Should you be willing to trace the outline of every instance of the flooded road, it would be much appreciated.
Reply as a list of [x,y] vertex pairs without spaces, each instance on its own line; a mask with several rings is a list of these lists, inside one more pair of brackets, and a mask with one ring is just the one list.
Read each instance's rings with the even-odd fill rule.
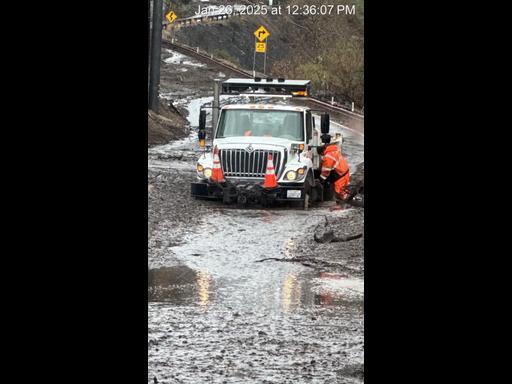
[[[283,208],[267,209],[237,209],[213,202],[190,199],[189,183],[195,178],[195,157],[198,151],[194,129],[197,125],[200,106],[211,101],[211,97],[194,95],[184,96],[181,88],[178,96],[173,96],[173,89],[167,89],[168,95],[189,112],[188,119],[193,129],[189,138],[148,149],[149,242],[148,248],[148,384],[156,377],[159,383],[363,383],[364,361],[363,278],[288,261],[300,252],[304,239],[312,237],[313,229],[329,215],[349,216],[351,210],[329,213],[329,203],[304,211]],[[352,167],[362,161],[364,152],[363,136],[333,123],[333,131],[342,130],[345,140],[343,151]],[[206,69],[196,65],[183,74]],[[280,261],[260,261],[271,256]],[[167,65],[174,65],[172,58]]]
[[[185,244],[173,248],[174,261],[152,265],[148,275],[149,315],[149,365],[150,377],[158,377],[160,382],[207,383],[307,383],[360,382],[363,368],[363,281],[337,274],[321,272],[293,263],[281,262],[256,262],[268,256],[290,257],[295,251],[295,238],[302,235],[300,229],[308,220],[311,224],[321,219],[304,212],[251,210],[245,211],[220,209],[211,214],[198,229],[198,233],[185,236]],[[358,373],[350,381],[338,381],[347,367]]]

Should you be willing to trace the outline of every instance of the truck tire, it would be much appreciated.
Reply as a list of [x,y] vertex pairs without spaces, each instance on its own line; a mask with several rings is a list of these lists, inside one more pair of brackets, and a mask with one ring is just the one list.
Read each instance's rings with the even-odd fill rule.
[[310,205],[310,193],[305,192],[305,197],[302,203],[302,209],[304,210],[308,210]]
[[264,196],[262,196],[260,202],[261,208],[264,209],[271,208],[272,205],[270,201]]
[[334,200],[334,186],[330,183],[325,183],[323,189],[323,201],[330,201]]
[[306,177],[304,193],[305,193],[304,200],[301,201],[300,206],[303,210],[308,210],[310,206],[311,201],[311,197],[313,190],[314,184],[314,180],[313,175],[310,171]]

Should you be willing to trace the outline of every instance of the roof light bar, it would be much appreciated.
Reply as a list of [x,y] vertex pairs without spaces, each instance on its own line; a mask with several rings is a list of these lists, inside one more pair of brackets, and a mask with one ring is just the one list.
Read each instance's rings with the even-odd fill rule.
[[293,97],[292,95],[284,94],[275,94],[257,93],[241,93],[236,95],[240,96],[251,97],[270,98],[283,98],[283,99],[287,98],[291,98]]
[[307,97],[311,92],[311,80],[287,80],[280,78],[277,79],[269,78],[264,79],[257,77],[253,79],[232,78],[222,82],[222,95],[237,95],[266,96],[264,95],[281,96],[286,95],[296,97]]

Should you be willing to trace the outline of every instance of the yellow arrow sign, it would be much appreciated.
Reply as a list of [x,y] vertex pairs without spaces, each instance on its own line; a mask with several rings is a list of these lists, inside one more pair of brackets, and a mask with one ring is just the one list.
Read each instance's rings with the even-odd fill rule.
[[266,43],[264,42],[256,42],[256,47],[255,45],[256,52],[264,53],[266,50]]
[[171,23],[177,18],[176,13],[175,15],[174,11],[171,11],[166,14],[166,16],[167,20]]
[[258,40],[262,42],[268,38],[270,34],[267,29],[263,26],[260,26],[254,33],[254,34]]

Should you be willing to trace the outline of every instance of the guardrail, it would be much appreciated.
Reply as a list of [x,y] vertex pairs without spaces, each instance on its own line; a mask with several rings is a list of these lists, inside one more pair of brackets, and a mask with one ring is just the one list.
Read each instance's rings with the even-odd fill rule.
[[170,27],[177,27],[190,26],[207,22],[227,20],[228,19],[235,16],[240,16],[240,12],[234,12],[229,14],[228,13],[208,15],[200,15],[177,19],[173,23],[165,22],[163,24],[163,28],[167,30]]

